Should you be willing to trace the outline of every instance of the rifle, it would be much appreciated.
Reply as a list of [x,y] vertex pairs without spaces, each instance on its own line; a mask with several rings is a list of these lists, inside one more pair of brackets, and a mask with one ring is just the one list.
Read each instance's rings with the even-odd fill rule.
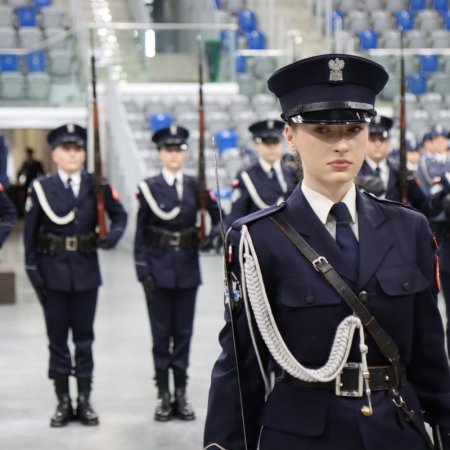
[[98,237],[101,238],[105,237],[107,233],[105,201],[105,191],[104,193],[105,180],[103,173],[100,144],[99,121],[99,115],[97,102],[96,79],[96,74],[95,59],[92,34],[92,29],[91,31],[91,46],[92,50],[91,57],[92,98],[92,108],[91,110],[93,121],[94,151],[94,172],[96,180],[96,201],[97,213]]
[[401,202],[408,205],[408,188],[407,177],[406,136],[406,117],[405,94],[405,68],[403,46],[404,32],[402,27],[400,34],[400,47],[401,51],[400,56],[400,112],[399,110],[400,130],[399,165],[400,187]]
[[199,241],[200,247],[205,243],[206,235],[206,186],[205,163],[205,129],[204,112],[203,89],[203,52],[202,39],[200,35],[197,36],[198,46],[198,59],[199,93],[199,103],[198,107],[199,121],[199,126],[198,171],[199,195],[199,210],[200,214]]

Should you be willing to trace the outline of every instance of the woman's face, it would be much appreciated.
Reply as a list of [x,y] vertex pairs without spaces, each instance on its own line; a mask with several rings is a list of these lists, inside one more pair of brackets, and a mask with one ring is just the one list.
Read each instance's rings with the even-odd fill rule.
[[368,123],[355,123],[353,124],[325,125],[321,124],[301,124],[293,126],[286,125],[285,130],[287,141],[290,148],[299,153],[303,166],[304,183],[310,188],[332,199],[344,195],[349,189],[361,167],[368,147]]

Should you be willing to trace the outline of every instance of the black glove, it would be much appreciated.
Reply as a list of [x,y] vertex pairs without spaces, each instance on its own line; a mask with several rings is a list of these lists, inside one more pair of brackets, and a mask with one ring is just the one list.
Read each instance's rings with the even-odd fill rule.
[[147,301],[151,301],[153,297],[155,287],[153,279],[151,276],[146,276],[141,282],[144,289],[145,294]]
[[47,290],[45,286],[43,285],[39,285],[41,286],[35,287],[35,290],[39,301],[42,306],[44,306],[47,293]]
[[98,237],[96,240],[96,246],[97,248],[106,249],[111,249],[113,246],[109,240],[107,235],[103,237]]

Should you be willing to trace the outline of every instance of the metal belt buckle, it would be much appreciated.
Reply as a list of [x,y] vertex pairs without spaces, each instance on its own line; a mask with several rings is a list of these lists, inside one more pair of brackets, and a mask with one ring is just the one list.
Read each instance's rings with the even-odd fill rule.
[[321,271],[320,267],[324,264],[328,264],[328,262],[326,258],[322,256],[319,256],[318,258],[311,262],[316,271],[320,272]]
[[172,246],[176,247],[180,246],[181,240],[181,233],[179,232],[172,232],[169,240],[169,244]]
[[[348,397],[363,397],[363,391],[364,385],[362,372],[360,363],[347,363],[344,367],[344,369],[340,372],[335,381],[335,393],[337,396]],[[343,374],[346,368],[353,371],[358,370],[358,381],[357,390],[352,390],[344,389],[344,385]]]
[[65,240],[65,249],[68,251],[77,251],[78,244],[77,239],[77,237],[73,236],[75,237],[66,237]]

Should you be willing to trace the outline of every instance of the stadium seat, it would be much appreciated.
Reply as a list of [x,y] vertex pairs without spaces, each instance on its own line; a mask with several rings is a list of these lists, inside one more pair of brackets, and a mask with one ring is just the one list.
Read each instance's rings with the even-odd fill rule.
[[387,30],[395,29],[395,19],[391,12],[384,10],[377,9],[372,11],[371,15],[372,19],[372,26],[373,30],[379,33],[383,32]]
[[430,32],[431,46],[434,48],[444,48],[446,49],[450,47],[450,30],[442,29],[438,29],[440,30],[434,30]]
[[240,10],[246,9],[245,8],[246,1],[244,0],[227,0],[225,4],[225,6],[226,10],[234,14],[235,14]]
[[27,74],[26,79],[28,87],[27,91],[28,93],[27,97],[32,100],[47,100],[49,96],[50,92],[51,80],[49,74],[45,72],[32,72]]
[[36,8],[40,8],[49,6],[52,4],[52,0],[33,0],[34,7]]
[[444,95],[450,93],[450,73],[437,72],[430,74],[429,81],[430,79],[430,89],[432,92],[436,92]]
[[228,110],[231,118],[235,117],[239,112],[247,110],[249,106],[250,102],[249,98],[244,95],[238,94],[232,96]]
[[360,44],[360,48],[363,52],[364,51],[371,49],[377,48],[378,44],[378,34],[376,31],[370,30],[366,30],[358,33],[359,40]]
[[428,47],[428,36],[426,31],[422,30],[415,29],[413,30],[409,30],[405,32],[405,47],[410,48],[424,48]]
[[433,54],[427,55],[429,54],[425,55],[419,55],[419,70],[421,74],[426,74],[434,72],[438,70],[439,62],[439,55]]
[[9,100],[16,100],[23,99],[25,95],[25,77],[22,73],[18,72],[4,72],[0,74],[0,99]]
[[7,0],[7,2],[6,3],[14,9],[22,7],[29,7],[29,0]]
[[344,20],[344,24],[345,28],[355,33],[370,29],[371,25],[368,12],[359,10],[353,10],[348,13]]
[[339,8],[342,11],[346,14],[354,10],[358,9],[359,5],[359,1],[357,0],[341,0],[341,2]]
[[68,47],[68,36],[64,35],[65,29],[60,27],[49,27],[44,30],[44,35],[45,39],[52,39],[52,42],[48,44],[48,49],[59,49]]
[[364,7],[369,11],[380,10],[384,8],[385,4],[384,0],[365,0],[364,3]]
[[421,10],[416,13],[416,26],[419,30],[426,31],[431,31],[442,28],[442,22],[443,24],[442,16],[437,11],[428,9],[426,10]]
[[205,120],[205,124],[210,134],[213,135],[220,130],[231,127],[230,118],[227,112],[220,111],[216,111],[206,115]]
[[236,131],[229,129],[221,129],[223,130],[218,130],[214,133],[215,143],[217,149],[219,154],[223,154],[227,149],[233,148],[237,148],[238,144],[237,145],[238,140]]
[[15,16],[13,10],[11,6],[5,5],[0,5],[0,27],[6,26],[7,27],[12,27],[14,24]]
[[397,27],[400,29],[406,30],[410,30],[414,29],[414,14],[410,11],[404,10],[400,10],[395,12]]
[[387,71],[388,73],[392,73],[395,72],[396,68],[396,63],[395,56],[386,54],[387,55],[375,55],[371,56],[371,59],[376,62],[383,66]]
[[410,7],[411,11],[417,11],[422,10],[426,8],[426,1],[424,0],[410,0]]
[[418,73],[411,73],[407,75],[406,76],[407,84],[407,88],[409,92],[419,95],[424,94],[427,90],[427,77]]
[[[252,107],[253,109],[261,120],[265,120],[270,112],[279,108],[278,107],[275,97],[271,94],[265,94],[261,93],[254,96],[251,100]],[[278,119],[280,114],[278,113]]]
[[407,125],[409,130],[414,130],[414,133],[417,139],[421,139],[424,134],[429,131],[430,127],[430,117],[427,111],[421,110],[415,110],[408,114]]
[[331,29],[333,33],[336,29],[336,25],[338,20],[343,24],[344,17],[345,13],[343,11],[337,10],[333,10],[331,14]]
[[41,30],[37,27],[33,27],[22,27],[18,29],[18,41],[19,47],[23,48],[27,48],[34,47],[42,41],[43,37]]
[[260,79],[266,80],[270,74],[274,72],[277,67],[277,62],[276,57],[270,56],[258,56],[253,59],[252,71],[255,76]]
[[237,12],[237,20],[239,28],[242,32],[247,33],[252,31],[256,29],[256,14],[253,10],[244,9]]
[[401,10],[405,10],[409,4],[410,3],[406,0],[390,0],[386,1],[386,9],[394,13],[397,11]]
[[442,13],[446,13],[448,11],[449,7],[448,0],[433,0],[433,8],[438,11]]
[[62,77],[69,76],[72,71],[72,66],[73,60],[71,51],[66,49],[53,49],[55,50],[50,50],[48,54],[49,64],[48,70],[51,75]]
[[157,113],[149,115],[149,119],[150,127],[153,133],[154,133],[160,129],[163,128],[170,126],[173,122],[173,117],[171,114],[163,113]]
[[0,72],[15,72],[20,70],[19,61],[19,57],[18,55],[10,54],[0,54]]
[[398,95],[400,87],[400,77],[397,75],[390,75],[389,79],[384,89],[381,91],[380,96],[383,100],[390,101],[392,101],[396,95]]
[[25,57],[26,67],[27,72],[46,72],[46,57],[45,52],[41,51],[37,51],[30,53]]
[[446,11],[448,12],[443,13],[443,21],[444,21],[443,25],[445,29],[450,30],[450,11]]
[[153,96],[152,98],[146,99],[145,100],[145,105],[143,109],[146,116],[150,116],[150,115],[162,112],[168,111],[170,108],[162,98],[157,96]]
[[26,6],[16,7],[15,12],[16,10],[17,23],[19,27],[35,27],[37,24],[37,20],[35,8]]
[[442,104],[443,100],[443,96],[441,94],[434,92],[428,92],[419,96],[419,102],[422,110],[424,110],[428,112],[431,117],[436,111],[441,109]]
[[249,49],[256,50],[260,50],[265,48],[265,33],[260,30],[252,30],[252,31],[245,34],[246,42],[248,50]]
[[444,128],[448,129],[448,128],[450,121],[450,110],[446,109],[442,109],[442,110],[437,111],[433,114],[432,119],[433,123],[437,126],[441,126]]
[[54,7],[48,7],[40,9],[38,17],[39,24],[43,29],[51,27],[64,28],[65,24],[65,16],[64,11],[58,8]]
[[0,26],[0,37],[1,47],[10,49],[11,48],[16,48],[17,46],[17,38],[15,29],[9,26]]
[[386,48],[390,49],[395,48],[400,48],[401,46],[401,36],[400,31],[396,30],[387,30],[380,35],[380,40],[379,47],[382,48]]
[[246,73],[247,69],[247,56],[243,55],[237,55],[236,58],[236,73],[240,74],[241,73]]

